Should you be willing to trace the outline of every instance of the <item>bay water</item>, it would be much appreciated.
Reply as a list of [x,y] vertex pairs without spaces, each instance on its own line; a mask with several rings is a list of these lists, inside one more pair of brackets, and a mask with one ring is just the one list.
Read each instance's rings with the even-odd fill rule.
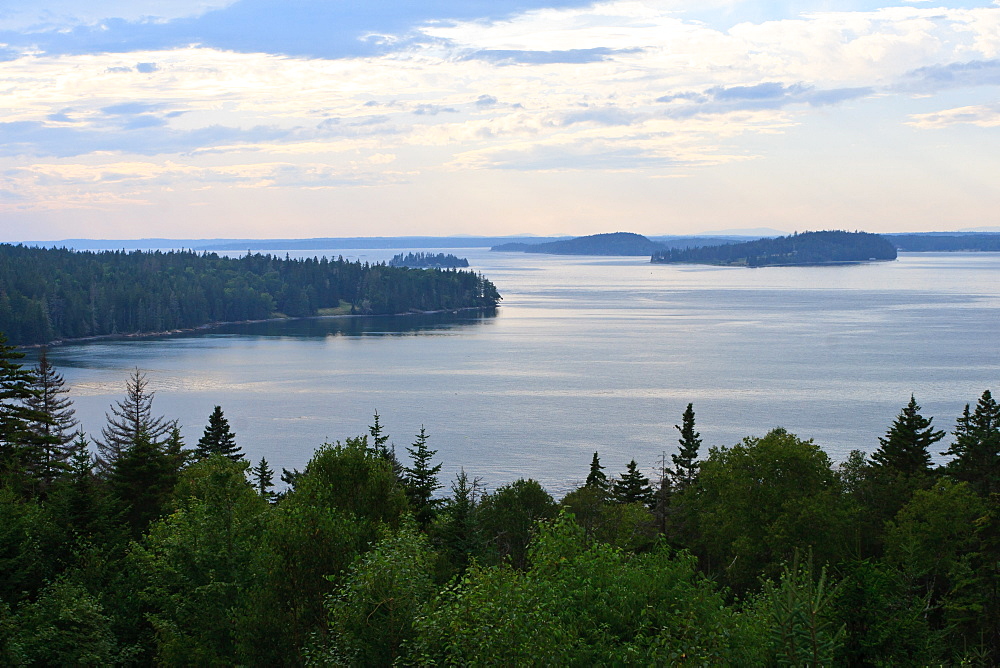
[[[153,412],[179,421],[188,446],[196,444],[215,405],[221,406],[250,461],[265,457],[274,469],[304,467],[317,445],[366,433],[376,410],[402,460],[420,427],[425,426],[447,485],[461,467],[493,488],[523,476],[535,478],[557,497],[584,481],[595,450],[611,475],[622,472],[631,458],[650,476],[676,450],[681,412],[692,402],[705,447],[728,445],[778,426],[815,441],[837,462],[855,448],[871,452],[912,393],[936,426],[951,431],[966,402],[974,404],[984,389],[1000,390],[1000,253],[901,254],[898,261],[847,266],[742,268],[650,264],[647,258],[550,256],[471,249],[432,249],[459,255],[496,284],[504,299],[494,315],[476,312],[364,318],[344,317],[233,325],[170,336],[77,342],[50,348],[49,359],[64,376],[84,431],[97,438],[112,404],[123,397],[126,379],[135,367],[144,371],[155,394]],[[382,261],[401,251],[328,249],[291,254]]]

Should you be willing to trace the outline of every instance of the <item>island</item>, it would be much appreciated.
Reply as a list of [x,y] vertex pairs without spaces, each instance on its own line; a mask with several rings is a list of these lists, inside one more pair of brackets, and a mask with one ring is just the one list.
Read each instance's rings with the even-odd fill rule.
[[686,248],[672,248],[654,252],[651,257],[651,263],[685,263],[751,267],[849,264],[873,261],[895,260],[897,256],[896,248],[889,240],[877,234],[862,232],[832,231],[817,231],[739,243],[734,243],[708,247]]
[[452,254],[439,253],[435,255],[430,253],[416,252],[418,253],[409,252],[405,256],[401,253],[394,256],[389,262],[389,267],[428,268],[465,268],[469,267],[469,261],[465,258],[460,258]]
[[616,232],[584,236],[570,239],[539,243],[507,243],[491,247],[493,251],[537,253],[568,255],[629,256],[645,256],[666,248],[662,245],[654,242],[640,234],[624,232]]

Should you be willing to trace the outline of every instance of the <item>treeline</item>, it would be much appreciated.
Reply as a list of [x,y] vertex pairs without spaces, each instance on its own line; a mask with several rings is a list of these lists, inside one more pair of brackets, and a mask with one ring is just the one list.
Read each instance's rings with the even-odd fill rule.
[[690,263],[758,267],[776,265],[799,265],[858,262],[873,260],[895,260],[897,255],[894,245],[883,237],[873,233],[837,231],[818,231],[746,242],[694,248],[673,248],[654,252],[651,257],[652,263]]
[[60,339],[107,335],[158,332],[196,327],[213,322],[255,320],[278,316],[300,317],[317,315],[326,309],[356,314],[384,314],[496,306],[501,298],[492,282],[472,272],[409,269],[323,258],[293,259],[257,254],[234,258],[189,251],[129,251],[80,252],[2,244],[0,248],[0,329],[17,345],[38,344]]
[[1000,251],[1000,234],[982,233],[948,234],[926,233],[924,234],[896,234],[886,235],[896,246],[900,251],[917,252],[968,251],[982,251],[993,252]]
[[469,261],[465,258],[460,258],[452,254],[447,254],[441,253],[435,254],[420,252],[414,253],[409,251],[405,256],[401,253],[396,255],[389,261],[389,266],[394,267],[429,268],[465,268],[469,267]]
[[[367,434],[320,447],[302,471],[283,471],[286,489],[275,495],[275,474],[266,461],[246,462],[221,407],[215,407],[196,446],[183,444],[176,423],[155,415],[145,375],[138,369],[127,379],[124,398],[112,406],[92,457],[58,373],[45,362],[25,370],[11,347],[1,346],[0,359],[0,660],[3,665],[708,665],[997,665],[1000,653],[1000,411],[988,390],[960,416],[949,444],[911,397],[870,456],[857,451],[836,467],[816,444],[780,430],[704,452],[691,404],[663,443],[678,441],[651,481],[633,460],[620,475],[607,475],[595,451],[585,482],[558,502],[536,480],[522,479],[493,489],[463,471],[444,489],[427,432],[421,426],[401,463],[377,413]],[[946,466],[931,466],[934,449],[950,456]]]

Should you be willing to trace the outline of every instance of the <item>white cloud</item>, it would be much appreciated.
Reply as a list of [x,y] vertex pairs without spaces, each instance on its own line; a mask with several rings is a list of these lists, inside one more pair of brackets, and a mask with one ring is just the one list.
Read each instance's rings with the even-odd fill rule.
[[101,0],[97,2],[81,0],[5,0],[0,11],[0,30],[28,31],[42,29],[63,29],[81,25],[95,25],[107,19],[119,19],[127,21],[159,21],[200,15],[212,10],[227,7],[238,0]]
[[931,113],[911,115],[907,124],[922,129],[940,129],[963,124],[973,125],[985,128],[1000,127],[1000,103],[989,105],[977,105],[954,108]]

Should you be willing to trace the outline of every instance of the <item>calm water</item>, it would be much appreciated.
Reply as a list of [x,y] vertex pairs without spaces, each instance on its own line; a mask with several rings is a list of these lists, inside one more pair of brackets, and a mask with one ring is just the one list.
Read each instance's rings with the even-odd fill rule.
[[[663,453],[675,452],[679,416],[690,401],[706,446],[729,445],[777,426],[815,440],[837,461],[853,449],[871,450],[912,393],[938,426],[950,430],[965,403],[974,402],[985,388],[999,389],[1000,254],[910,254],[895,262],[860,266],[750,269],[652,265],[642,258],[588,258],[489,253],[486,249],[452,250],[496,283],[505,300],[495,316],[477,315],[328,319],[234,326],[189,336],[66,345],[50,351],[50,359],[65,375],[85,431],[98,436],[107,409],[122,396],[125,379],[135,366],[145,370],[156,393],[154,412],[179,419],[189,446],[197,441],[215,404],[221,405],[246,453],[255,461],[264,455],[275,469],[302,467],[318,444],[364,433],[376,409],[400,452],[423,424],[449,479],[461,466],[493,488],[521,476],[535,477],[557,496],[585,478],[593,451],[598,450],[609,473],[620,472],[632,457],[650,472]],[[361,251],[364,261],[386,260],[398,251]],[[306,254],[358,257],[359,251],[315,251]]]

